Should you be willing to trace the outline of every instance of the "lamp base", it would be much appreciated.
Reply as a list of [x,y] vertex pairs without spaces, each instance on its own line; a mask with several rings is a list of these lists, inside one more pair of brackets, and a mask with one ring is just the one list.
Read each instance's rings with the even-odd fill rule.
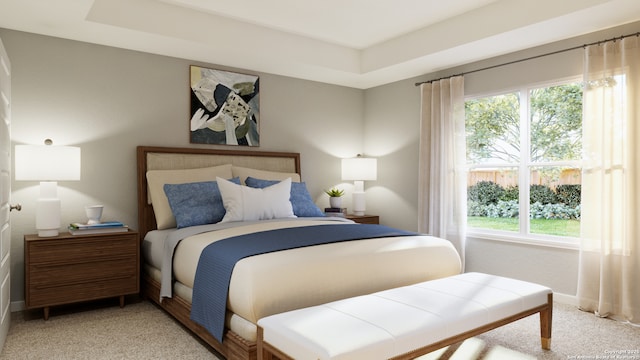
[[353,207],[352,211],[354,215],[358,215],[361,216],[365,214],[366,203],[365,202],[365,193],[363,192],[354,192],[352,195],[352,203]]
[[61,204],[60,199],[57,198],[57,182],[40,182],[40,197],[37,201],[36,214],[36,228],[40,237],[48,237],[57,236],[59,232],[61,220]]
[[38,230],[38,236],[41,237],[54,237],[59,235],[59,230],[57,229],[53,229],[49,230]]

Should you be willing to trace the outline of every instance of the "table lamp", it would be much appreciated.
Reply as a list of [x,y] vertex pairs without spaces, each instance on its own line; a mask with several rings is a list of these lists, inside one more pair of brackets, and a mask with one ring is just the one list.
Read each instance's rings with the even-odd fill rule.
[[47,139],[44,145],[15,145],[15,181],[40,181],[40,195],[37,201],[36,216],[36,228],[40,237],[50,237],[58,235],[61,221],[61,202],[57,195],[57,181],[80,180],[81,166],[81,152],[79,147],[63,146],[54,146],[51,140]]
[[377,159],[373,158],[364,158],[359,154],[356,158],[342,159],[342,180],[353,180],[355,186],[352,197],[353,215],[365,215],[366,206],[364,188],[364,181],[377,180]]

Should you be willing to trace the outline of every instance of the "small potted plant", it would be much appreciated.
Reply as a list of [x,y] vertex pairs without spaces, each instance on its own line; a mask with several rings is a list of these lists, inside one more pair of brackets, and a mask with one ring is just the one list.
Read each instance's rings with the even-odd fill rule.
[[332,188],[324,191],[328,196],[329,194],[330,207],[335,208],[341,208],[341,198],[344,194],[344,190],[336,188]]

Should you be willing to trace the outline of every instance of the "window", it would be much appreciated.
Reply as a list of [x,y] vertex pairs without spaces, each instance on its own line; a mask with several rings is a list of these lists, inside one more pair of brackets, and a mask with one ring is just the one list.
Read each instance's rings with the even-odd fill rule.
[[469,169],[467,195],[468,209],[468,225],[471,233],[490,233],[500,232],[506,235],[546,240],[574,242],[579,235],[581,177],[580,161],[582,144],[582,84],[577,81],[540,87],[523,88],[517,91],[468,100],[465,103],[466,117],[467,163]]

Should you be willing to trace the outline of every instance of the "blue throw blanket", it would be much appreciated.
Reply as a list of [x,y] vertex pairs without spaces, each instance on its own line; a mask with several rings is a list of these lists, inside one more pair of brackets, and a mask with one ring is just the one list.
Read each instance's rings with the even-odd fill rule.
[[360,239],[415,235],[416,233],[390,228],[382,225],[364,224],[344,224],[342,225],[321,225],[279,229],[237,236],[217,241],[207,246],[201,254],[195,276],[191,312],[191,319],[206,328],[218,341],[222,343],[228,293],[232,272],[237,261],[250,256],[288,249]]

